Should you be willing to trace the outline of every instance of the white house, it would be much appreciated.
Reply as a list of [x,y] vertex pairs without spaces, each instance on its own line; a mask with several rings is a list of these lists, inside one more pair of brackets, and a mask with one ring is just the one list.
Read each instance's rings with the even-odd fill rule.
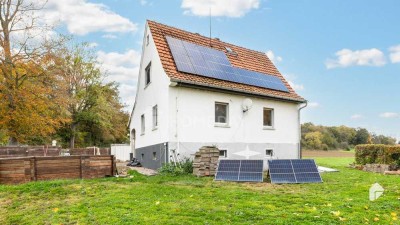
[[[216,38],[210,38],[151,21],[147,21],[144,35],[139,77],[135,102],[129,123],[131,134],[131,147],[135,157],[142,161],[143,167],[158,168],[164,163],[178,158],[191,157],[202,146],[217,146],[220,150],[220,157],[231,159],[268,159],[272,157],[282,159],[293,159],[300,158],[300,109],[306,105],[306,100],[296,94],[265,53],[252,50],[224,42]],[[188,72],[177,65],[185,60],[173,55],[173,51],[177,51],[183,48],[173,49],[177,41],[187,46],[191,44],[204,47],[205,51],[210,51],[226,59],[230,65],[229,69],[257,72],[270,78],[277,79],[285,91],[272,88],[267,88],[257,84],[251,85],[247,82],[229,81],[231,77],[220,79]],[[212,60],[212,55],[203,55],[200,60]],[[189,49],[185,51],[185,58],[190,54]]]

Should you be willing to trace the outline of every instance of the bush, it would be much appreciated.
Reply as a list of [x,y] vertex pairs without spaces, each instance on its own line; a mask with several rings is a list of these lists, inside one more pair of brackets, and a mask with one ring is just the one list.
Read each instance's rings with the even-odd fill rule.
[[339,144],[339,148],[345,150],[349,151],[351,149],[350,145],[346,142],[342,142]]
[[172,162],[163,164],[163,166],[158,170],[160,174],[165,175],[170,175],[175,176],[192,174],[193,172],[193,162],[192,160],[188,158],[184,158],[181,162],[177,163],[176,164]]
[[400,145],[395,146],[391,145],[373,144],[368,144],[364,145],[358,145],[355,147],[355,151],[356,163],[364,165],[369,163],[386,164],[397,166],[400,166]]

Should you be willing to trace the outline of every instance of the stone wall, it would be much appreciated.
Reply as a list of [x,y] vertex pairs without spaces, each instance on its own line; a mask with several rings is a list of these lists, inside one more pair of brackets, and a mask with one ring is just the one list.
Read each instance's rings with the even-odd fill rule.
[[193,174],[197,176],[214,176],[216,172],[219,156],[219,149],[215,147],[209,146],[202,146],[195,154],[195,156],[193,164]]
[[367,164],[363,166],[363,171],[379,173],[384,174],[385,171],[392,171],[396,169],[396,168],[392,167],[394,166],[383,164]]

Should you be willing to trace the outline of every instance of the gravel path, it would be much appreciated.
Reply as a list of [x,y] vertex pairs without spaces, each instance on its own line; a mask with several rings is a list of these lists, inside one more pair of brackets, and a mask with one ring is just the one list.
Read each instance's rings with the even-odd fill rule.
[[140,173],[144,175],[149,176],[156,175],[157,173],[157,171],[151,169],[140,167],[129,167],[125,165],[129,162],[120,162],[118,163],[117,164],[117,169],[120,176],[121,176],[127,175],[128,170],[135,170]]

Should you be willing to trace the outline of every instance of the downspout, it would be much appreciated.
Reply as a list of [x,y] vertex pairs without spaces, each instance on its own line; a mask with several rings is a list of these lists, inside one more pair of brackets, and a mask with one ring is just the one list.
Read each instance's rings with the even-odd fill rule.
[[298,155],[299,159],[302,159],[302,155],[301,142],[301,125],[300,116],[300,112],[303,108],[307,107],[308,103],[309,102],[305,101],[305,105],[299,108],[298,111],[298,128],[299,136],[298,151]]

